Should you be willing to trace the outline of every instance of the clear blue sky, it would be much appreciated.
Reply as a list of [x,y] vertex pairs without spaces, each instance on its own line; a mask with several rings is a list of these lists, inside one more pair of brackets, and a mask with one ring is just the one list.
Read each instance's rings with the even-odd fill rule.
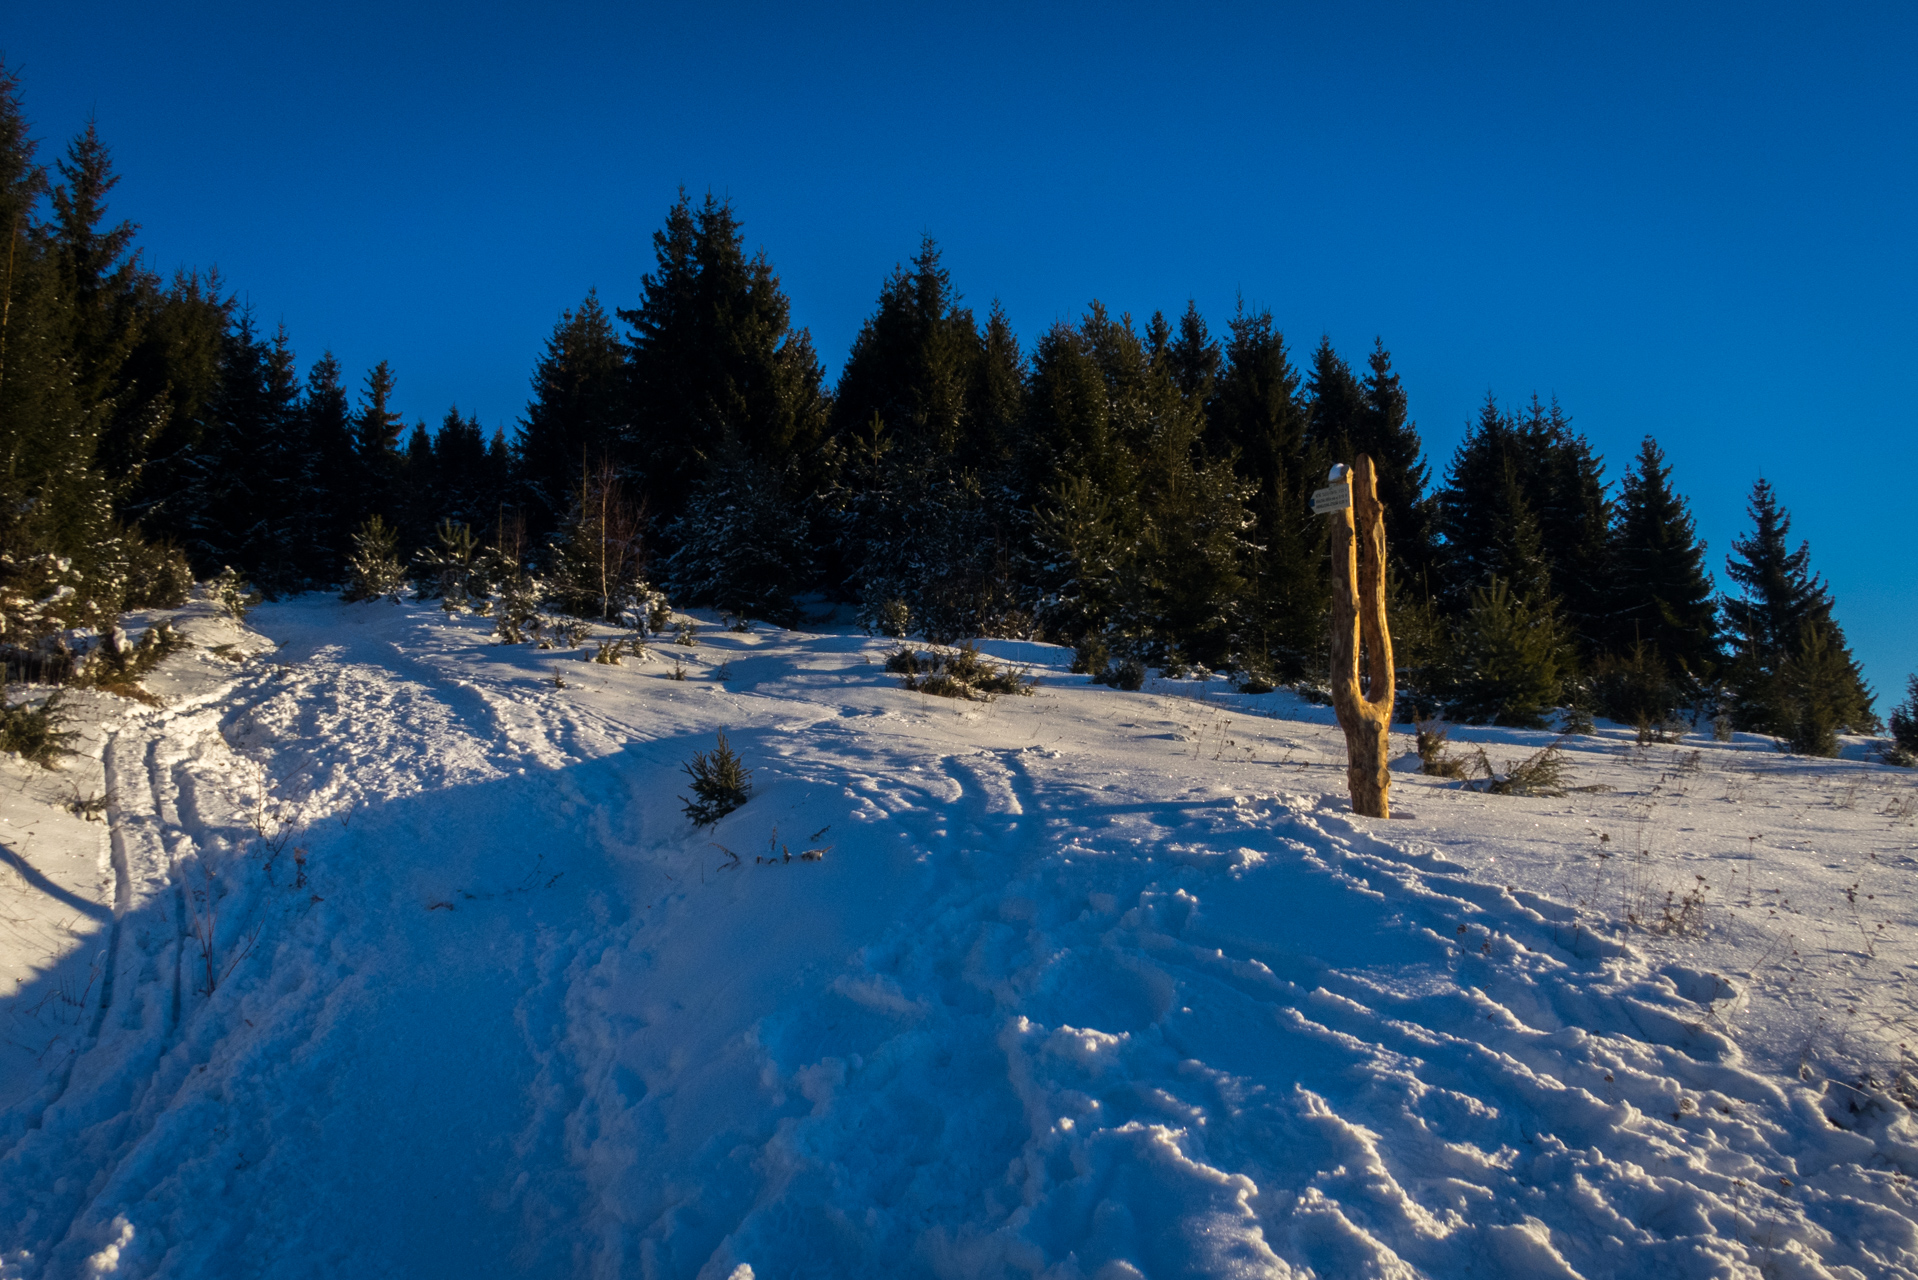
[[1918,6],[1604,5],[1006,6],[202,4],[22,5],[0,22],[0,50],[20,73],[40,137],[59,146],[94,113],[124,176],[112,214],[138,221],[153,266],[216,265],[267,322],[285,320],[304,361],[331,347],[353,373],[390,358],[407,415],[436,422],[450,402],[509,429],[524,404],[531,364],[559,312],[596,285],[609,305],[632,305],[656,229],[679,186],[730,196],[834,374],[885,273],[932,233],[969,303],[1002,299],[1023,339],[1099,300],[1140,317],[1194,300],[1219,330],[1239,297],[1272,309],[1300,356],[1324,333],[1355,361],[1379,334],[1393,352],[1437,470],[1488,389],[1507,400],[1556,395],[1618,472],[1643,433],[1660,438],[1721,568],[1754,478],[1772,478],[1837,595],[1842,619],[1887,709],[1918,662],[1918,420],[1912,383],[1918,341]]

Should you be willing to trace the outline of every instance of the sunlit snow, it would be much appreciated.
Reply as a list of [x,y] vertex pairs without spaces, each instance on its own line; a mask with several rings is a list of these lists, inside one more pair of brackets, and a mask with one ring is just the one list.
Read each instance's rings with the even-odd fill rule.
[[[846,631],[701,630],[700,643],[605,667],[583,650],[499,646],[487,621],[406,605],[306,598],[258,609],[245,631],[198,603],[184,612],[195,644],[149,680],[163,708],[78,693],[80,753],[57,772],[0,762],[0,1276],[808,1276],[1918,1276],[1913,1210],[1918,1130],[1892,1084],[1910,1026],[1918,778],[1864,758],[1809,762],[1750,737],[1641,745],[1617,727],[1569,744],[1574,793],[1557,799],[1490,796],[1423,774],[1395,734],[1394,821],[1353,818],[1330,709],[1208,682],[1151,680],[1139,694],[1091,686],[1050,645],[986,642],[1042,678],[1036,696],[965,705],[905,691],[880,666],[888,644]],[[753,771],[753,799],[706,831],[682,817],[683,764],[723,729]],[[1457,729],[1501,765],[1549,742],[1547,733]]]

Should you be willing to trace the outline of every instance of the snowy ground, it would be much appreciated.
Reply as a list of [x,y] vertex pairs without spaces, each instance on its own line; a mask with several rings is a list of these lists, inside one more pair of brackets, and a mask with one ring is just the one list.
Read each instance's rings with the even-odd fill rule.
[[[1486,796],[1408,770],[1395,775],[1395,821],[1354,819],[1343,798],[1343,748],[1327,709],[1177,681],[1130,694],[1086,685],[1042,646],[988,646],[1040,661],[1038,695],[971,707],[904,691],[879,666],[884,644],[848,634],[719,631],[619,668],[487,640],[487,623],[432,608],[305,599],[258,610],[247,633],[195,605],[186,624],[198,644],[149,680],[163,708],[81,694],[85,752],[57,774],[0,762],[0,1276],[715,1276],[1373,1276],[1918,1276],[1918,1126],[1883,1087],[1912,1028],[1918,778],[1863,760],[1803,762],[1755,740],[1638,746],[1617,730],[1574,743],[1572,783],[1611,788],[1547,800]],[[682,763],[724,728],[755,772],[753,801],[706,832],[681,817]],[[1546,735],[1458,730],[1502,764]]]

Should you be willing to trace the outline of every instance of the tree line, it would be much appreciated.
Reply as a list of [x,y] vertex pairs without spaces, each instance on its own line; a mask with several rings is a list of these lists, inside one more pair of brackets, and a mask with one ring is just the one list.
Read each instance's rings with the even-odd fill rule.
[[91,123],[47,169],[38,162],[16,78],[0,69],[0,224],[9,231],[1,338],[0,643],[19,651],[110,628],[122,610],[170,602],[229,565],[273,596],[366,582],[367,563],[394,561],[422,592],[470,591],[477,548],[491,547],[490,590],[511,578],[520,602],[556,595],[572,610],[610,614],[660,583],[676,600],[779,623],[843,602],[874,632],[947,640],[976,634],[1042,637],[1075,646],[1080,668],[1121,683],[1145,669],[1225,671],[1250,690],[1322,681],[1328,653],[1328,531],[1307,502],[1334,463],[1373,458],[1386,515],[1403,714],[1538,726],[1559,711],[1654,724],[1685,710],[1829,753],[1836,733],[1880,728],[1827,589],[1772,486],[1758,479],[1719,594],[1668,460],[1648,435],[1614,487],[1601,459],[1557,402],[1486,403],[1451,457],[1434,476],[1384,343],[1351,362],[1324,339],[1301,355],[1264,310],[1241,304],[1216,334],[1194,305],[1140,322],[1095,304],[1023,344],[996,303],[982,317],[964,304],[931,238],[887,278],[832,385],[764,252],[750,253],[730,203],[680,195],[653,236],[656,263],[625,308],[588,295],[560,317],[534,365],[530,400],[510,439],[451,407],[435,430],[402,424],[387,363],[349,380],[330,353],[302,367],[284,325],[268,330],[213,271],[160,276],[145,264],[132,223],[110,221],[111,156]]

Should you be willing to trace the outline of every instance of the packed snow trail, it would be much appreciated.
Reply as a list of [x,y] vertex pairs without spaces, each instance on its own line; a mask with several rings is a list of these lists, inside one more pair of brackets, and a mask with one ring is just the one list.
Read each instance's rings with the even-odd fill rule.
[[[883,644],[844,635],[718,633],[622,668],[485,640],[486,624],[432,608],[303,600],[259,610],[253,625],[279,644],[208,700],[137,717],[103,744],[120,887],[112,988],[82,1049],[12,1069],[0,1119],[0,1276],[734,1276],[1189,1276],[1918,1275],[1911,1191],[1918,1133],[1901,1113],[1839,1129],[1826,1090],[1747,1061],[1728,1025],[1748,997],[1741,979],[1566,926],[1560,905],[1442,855],[1419,823],[1365,823],[1324,792],[1337,772],[1239,763],[1182,740],[1151,702],[1050,672],[1039,697],[968,707],[899,690],[878,664]],[[754,770],[754,799],[705,832],[682,817],[683,763],[721,728]]]

